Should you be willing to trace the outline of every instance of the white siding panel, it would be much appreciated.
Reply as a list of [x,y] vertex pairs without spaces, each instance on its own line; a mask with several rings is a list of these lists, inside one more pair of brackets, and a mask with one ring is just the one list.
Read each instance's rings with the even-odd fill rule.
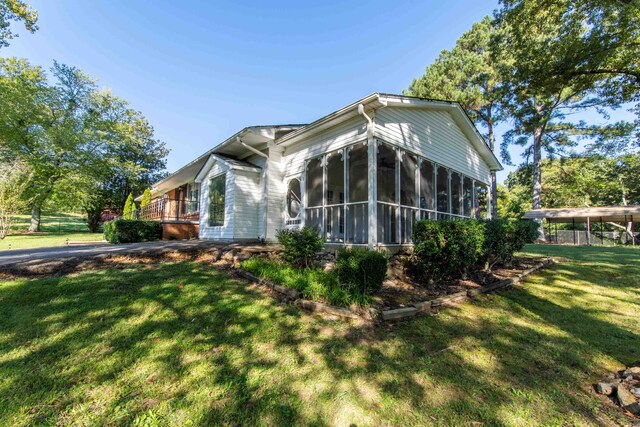
[[238,170],[234,171],[235,179],[234,202],[235,202],[234,239],[239,240],[257,240],[259,235],[258,213],[260,198],[262,192],[261,185],[261,173]]
[[[219,162],[215,162],[205,179],[201,182],[200,207],[200,218],[199,239],[228,240],[233,240],[234,218],[234,198],[235,178],[234,173],[225,166]],[[209,227],[209,185],[211,178],[219,175],[226,172],[225,195],[225,220],[223,226],[213,227]]]
[[448,112],[443,111],[407,108],[397,108],[389,107],[378,110],[375,118],[377,138],[396,144],[440,164],[460,172],[470,177],[488,184],[490,180],[490,172],[489,167],[460,129]]

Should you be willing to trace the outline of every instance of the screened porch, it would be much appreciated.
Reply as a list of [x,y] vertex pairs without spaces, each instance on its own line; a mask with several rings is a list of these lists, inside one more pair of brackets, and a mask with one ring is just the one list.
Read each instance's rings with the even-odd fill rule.
[[[484,218],[488,215],[489,193],[487,184],[396,146],[378,141],[373,153],[365,143],[359,143],[309,159],[305,163],[304,173],[300,176],[291,176],[287,181],[285,224],[291,227],[305,225],[317,228],[327,243],[359,245],[375,244],[386,245],[410,245],[414,223],[421,219],[446,219]],[[374,176],[374,182],[370,185],[369,176]],[[375,209],[370,209],[370,203],[375,205]]]

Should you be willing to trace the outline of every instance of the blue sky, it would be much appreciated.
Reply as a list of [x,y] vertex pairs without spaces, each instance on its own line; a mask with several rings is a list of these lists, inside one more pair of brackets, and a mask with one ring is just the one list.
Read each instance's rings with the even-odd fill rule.
[[[49,68],[54,60],[76,66],[98,79],[100,86],[109,88],[149,118],[159,136],[171,150],[167,166],[171,172],[246,126],[260,124],[308,123],[372,92],[401,93],[438,55],[441,50],[451,48],[457,38],[475,22],[496,9],[498,2],[467,0],[431,1],[362,1],[320,2],[274,1],[268,2],[200,1],[28,0],[38,10],[40,30],[33,34],[22,32],[0,55],[26,57],[33,63]],[[500,182],[506,175],[505,171],[499,175]]]

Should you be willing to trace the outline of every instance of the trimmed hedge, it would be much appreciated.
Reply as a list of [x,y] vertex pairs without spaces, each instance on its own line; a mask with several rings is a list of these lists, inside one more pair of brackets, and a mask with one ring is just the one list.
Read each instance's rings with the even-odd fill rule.
[[301,268],[308,268],[312,266],[314,256],[323,249],[323,241],[316,228],[306,226],[300,229],[282,229],[277,231],[276,236],[278,241],[283,247],[283,256],[285,260],[292,265]]
[[342,285],[346,285],[353,288],[363,295],[369,295],[380,289],[386,276],[388,260],[386,255],[376,251],[359,248],[347,249],[343,248],[338,251],[335,270]]
[[133,220],[123,219],[118,219],[104,223],[104,237],[108,242],[116,244],[121,243],[130,243],[139,242],[160,240],[162,236],[162,227],[160,222],[156,221]]
[[488,262],[489,268],[498,262],[509,264],[513,259],[514,253],[522,249],[525,244],[534,242],[537,237],[538,229],[538,223],[531,221],[498,220],[445,220],[437,221],[429,220],[416,223],[413,236],[414,250],[411,262],[411,266],[415,274],[427,280],[445,277],[455,278],[463,276],[473,267],[477,267]]

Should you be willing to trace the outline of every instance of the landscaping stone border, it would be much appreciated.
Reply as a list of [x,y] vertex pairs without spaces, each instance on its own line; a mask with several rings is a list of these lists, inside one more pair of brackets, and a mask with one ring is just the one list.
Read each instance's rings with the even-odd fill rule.
[[471,298],[477,297],[478,295],[488,293],[517,284],[524,278],[545,267],[556,263],[552,258],[547,258],[534,266],[517,274],[515,277],[478,288],[460,292],[413,304],[411,307],[382,311],[381,316],[383,320],[396,320],[415,316],[419,313],[428,313],[441,306],[445,306],[449,304],[461,302]]
[[421,313],[430,313],[439,307],[464,301],[482,294],[488,293],[517,284],[524,278],[545,267],[555,263],[554,259],[548,258],[538,264],[516,275],[515,277],[478,288],[459,292],[430,300],[412,304],[412,306],[383,311],[379,313],[373,307],[367,311],[360,312],[344,307],[333,306],[328,304],[304,299],[302,293],[296,290],[282,286],[254,275],[240,268],[236,268],[236,272],[240,277],[267,288],[285,297],[287,301],[303,309],[311,312],[328,314],[342,318],[353,319],[361,318],[367,320],[378,320],[388,321],[409,318]]

